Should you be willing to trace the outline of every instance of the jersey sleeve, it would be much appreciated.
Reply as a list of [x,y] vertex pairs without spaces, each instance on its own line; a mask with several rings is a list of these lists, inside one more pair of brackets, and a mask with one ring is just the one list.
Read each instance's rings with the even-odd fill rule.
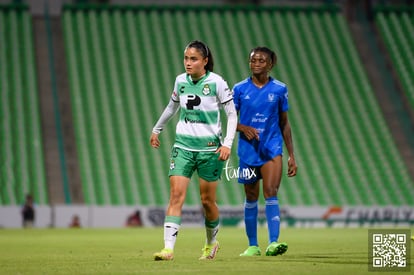
[[174,85],[173,91],[171,96],[171,100],[175,102],[179,102],[180,101],[178,93],[178,82],[176,78]]
[[280,108],[281,112],[285,112],[288,111],[289,107],[288,100],[288,91],[286,87],[284,87],[281,99],[282,99],[280,103]]
[[219,102],[223,104],[233,99],[233,92],[229,87],[227,83],[224,79],[221,78],[217,83],[218,88],[217,91],[217,95],[219,99]]
[[235,107],[235,108],[238,112],[240,109],[241,100],[240,99],[240,94],[241,92],[238,85],[235,85],[233,88],[233,94],[234,92],[233,99]]
[[179,108],[179,104],[178,102],[174,102],[171,98],[167,106],[164,110],[162,114],[157,122],[153,128],[152,132],[156,134],[159,134],[164,128],[167,122],[175,115]]

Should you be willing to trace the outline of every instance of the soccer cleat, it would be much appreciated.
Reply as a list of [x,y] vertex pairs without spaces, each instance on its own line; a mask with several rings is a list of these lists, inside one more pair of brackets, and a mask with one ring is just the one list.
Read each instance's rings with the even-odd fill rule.
[[273,242],[267,247],[266,252],[266,256],[275,256],[284,254],[287,250],[288,249],[288,245],[285,243],[281,243]]
[[259,247],[257,246],[249,246],[244,252],[239,255],[242,256],[259,256],[261,255],[261,251]]
[[219,243],[217,240],[214,244],[210,245],[208,245],[206,244],[202,250],[202,254],[199,260],[210,260],[214,259],[219,249]]
[[165,248],[158,252],[153,254],[154,258],[155,261],[166,260],[173,260],[174,256],[173,251],[174,250]]

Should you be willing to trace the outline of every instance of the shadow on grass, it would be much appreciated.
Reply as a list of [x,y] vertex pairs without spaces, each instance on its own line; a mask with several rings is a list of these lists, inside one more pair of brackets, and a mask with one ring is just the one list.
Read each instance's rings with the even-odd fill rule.
[[302,262],[325,263],[345,265],[368,264],[368,256],[364,260],[364,255],[352,253],[341,253],[340,255],[324,254],[297,254],[293,256],[286,255],[283,259],[283,261],[288,262]]

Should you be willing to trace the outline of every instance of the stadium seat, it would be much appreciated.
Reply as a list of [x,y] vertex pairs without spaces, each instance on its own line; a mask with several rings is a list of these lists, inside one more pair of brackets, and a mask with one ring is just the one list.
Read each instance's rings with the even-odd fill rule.
[[0,175],[0,205],[18,205],[23,202],[26,194],[31,193],[36,203],[40,205],[47,204],[48,200],[43,153],[36,74],[31,16],[27,5],[2,5],[0,9],[0,93],[1,100],[0,115],[1,148],[0,153],[1,166]]
[[414,67],[413,63],[414,57],[414,23],[412,19],[414,15],[414,9],[403,9],[399,10],[391,9],[386,9],[379,7],[375,13],[375,23],[379,30],[384,43],[391,58],[392,63],[396,70],[407,98],[412,109],[414,109]]
[[[249,75],[247,56],[252,47],[262,45],[268,46],[277,52],[278,62],[272,74],[287,84],[290,94],[290,119],[299,167],[297,178],[288,178],[284,175],[279,197],[283,205],[414,205],[414,193],[410,177],[389,131],[354,45],[344,17],[338,10],[307,8],[284,9],[278,8],[248,10],[235,8],[213,8],[209,9],[146,7],[135,6],[105,9],[80,9],[75,6],[67,6],[63,13],[73,107],[83,186],[89,204],[122,204],[165,205],[169,194],[168,173],[170,151],[174,137],[176,118],[171,121],[161,135],[162,147],[155,151],[149,145],[149,137],[154,124],[169,100],[175,76],[183,71],[182,56],[184,47],[190,40],[199,39],[208,43],[215,57],[215,71],[224,76],[231,86]],[[244,199],[242,187],[233,179],[228,180],[224,173],[218,192],[218,202],[222,205],[240,205]],[[199,205],[198,179],[194,177],[189,187],[186,201],[187,205]],[[237,168],[237,158],[235,146],[229,166]]]

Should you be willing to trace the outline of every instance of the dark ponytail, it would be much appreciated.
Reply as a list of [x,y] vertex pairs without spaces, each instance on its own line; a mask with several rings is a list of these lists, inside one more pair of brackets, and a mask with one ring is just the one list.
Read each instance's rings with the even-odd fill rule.
[[188,48],[195,48],[201,53],[204,58],[208,58],[208,61],[204,68],[207,71],[213,72],[214,62],[213,57],[211,51],[208,46],[204,43],[198,40],[195,40],[191,42],[186,46],[186,50]]

